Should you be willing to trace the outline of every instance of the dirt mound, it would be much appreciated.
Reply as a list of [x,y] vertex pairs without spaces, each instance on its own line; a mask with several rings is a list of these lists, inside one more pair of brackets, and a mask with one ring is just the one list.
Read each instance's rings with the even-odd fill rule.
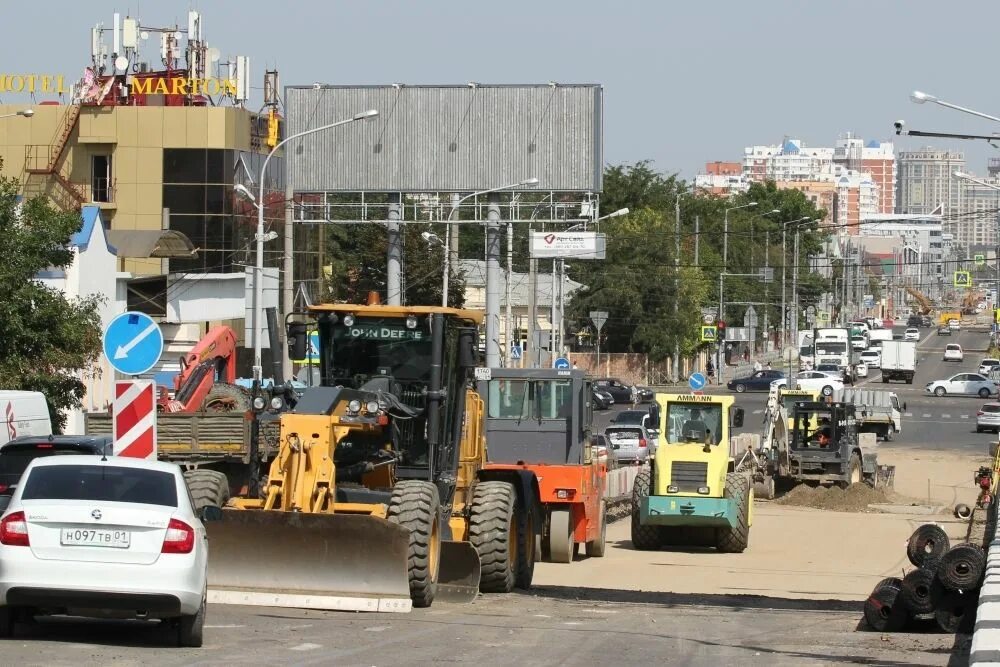
[[868,512],[870,504],[886,503],[890,502],[889,496],[885,490],[875,490],[865,484],[854,484],[846,490],[836,487],[812,486],[805,484],[800,484],[776,500],[777,504],[809,507],[826,510],[846,512]]

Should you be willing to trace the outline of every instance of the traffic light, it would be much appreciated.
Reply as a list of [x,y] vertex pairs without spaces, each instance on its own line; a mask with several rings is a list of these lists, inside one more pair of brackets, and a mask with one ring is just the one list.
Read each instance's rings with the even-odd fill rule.
[[726,322],[722,320],[717,321],[717,341],[724,341],[725,339]]

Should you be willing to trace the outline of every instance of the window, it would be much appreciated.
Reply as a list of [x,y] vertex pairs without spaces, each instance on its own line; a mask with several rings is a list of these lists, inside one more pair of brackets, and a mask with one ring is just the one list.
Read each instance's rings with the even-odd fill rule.
[[668,406],[667,422],[668,428],[668,443],[702,443],[718,445],[721,440],[722,408],[720,404],[676,402],[670,402]]
[[30,472],[22,494],[22,500],[67,500],[121,502],[177,507],[176,481],[174,475],[163,471],[105,465],[59,465],[35,468]]
[[107,203],[112,201],[112,157],[109,155],[93,155],[91,161],[91,197],[94,202],[102,202]]
[[523,420],[532,419],[566,419],[572,415],[572,380],[506,380],[496,379],[489,382],[489,417],[494,418],[502,418]]

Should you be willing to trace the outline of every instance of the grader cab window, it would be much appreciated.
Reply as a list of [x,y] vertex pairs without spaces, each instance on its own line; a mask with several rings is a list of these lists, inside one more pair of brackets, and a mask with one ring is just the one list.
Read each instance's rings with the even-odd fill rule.
[[667,442],[671,444],[690,443],[708,444],[717,445],[722,439],[722,406],[717,404],[698,403],[670,402],[668,406],[667,422],[668,426],[668,433]]
[[400,383],[428,383],[430,379],[431,336],[425,320],[419,320],[416,328],[408,328],[404,320],[396,318],[359,318],[349,326],[344,325],[342,320],[335,323],[320,323],[321,335],[328,345],[322,346],[322,354],[330,384],[354,388],[359,388],[374,377],[389,377]]

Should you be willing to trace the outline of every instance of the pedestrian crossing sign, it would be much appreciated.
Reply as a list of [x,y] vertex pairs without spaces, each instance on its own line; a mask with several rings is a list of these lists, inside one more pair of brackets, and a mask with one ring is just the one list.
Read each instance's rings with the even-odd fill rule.
[[510,356],[512,360],[521,360],[523,352],[520,344],[512,343],[510,352],[511,352]]
[[960,287],[971,288],[972,284],[971,273],[968,271],[954,271],[954,279],[953,283],[955,287]]
[[318,365],[320,361],[319,352],[319,335],[318,331],[310,331],[307,340],[305,359],[292,359],[294,363],[310,365]]
[[713,325],[705,325],[701,327],[701,340],[704,342],[716,342],[718,338],[717,335],[717,326]]
[[976,254],[974,257],[976,266],[984,266],[986,262],[986,256],[983,254]]

